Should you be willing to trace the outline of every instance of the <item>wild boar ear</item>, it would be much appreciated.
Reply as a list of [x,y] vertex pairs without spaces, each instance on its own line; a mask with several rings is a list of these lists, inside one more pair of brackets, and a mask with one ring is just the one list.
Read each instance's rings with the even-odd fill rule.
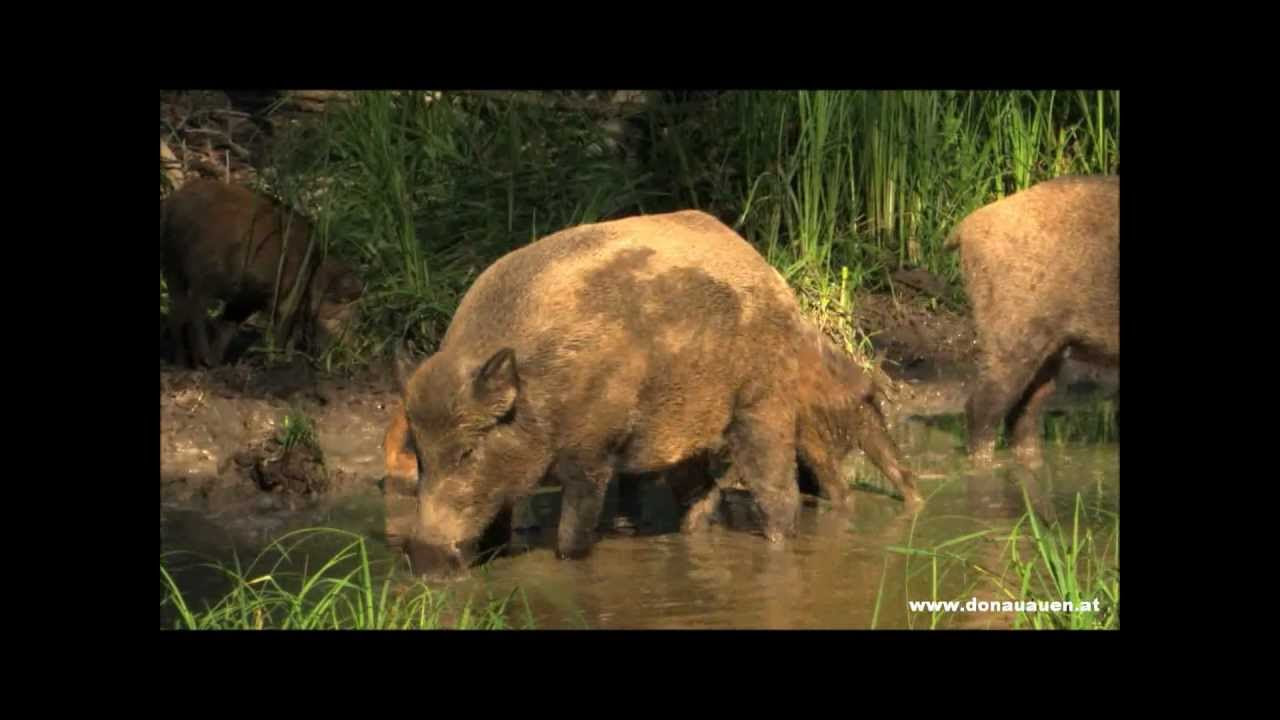
[[504,348],[495,353],[477,373],[473,386],[476,399],[496,418],[506,415],[513,406],[519,391],[519,379],[514,349]]
[[413,373],[416,368],[416,363],[409,355],[405,344],[401,343],[396,348],[393,362],[397,388],[401,394],[407,393],[408,382]]

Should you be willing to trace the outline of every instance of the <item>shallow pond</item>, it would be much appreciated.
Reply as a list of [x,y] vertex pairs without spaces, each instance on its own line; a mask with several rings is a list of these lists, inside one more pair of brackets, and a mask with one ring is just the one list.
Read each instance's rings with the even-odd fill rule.
[[[669,491],[656,484],[641,488],[646,531],[605,532],[588,559],[558,562],[552,551],[560,494],[552,487],[533,497],[520,524],[538,526],[520,533],[526,551],[496,560],[445,588],[466,597],[505,597],[517,590],[509,609],[511,625],[544,628],[634,629],[639,628],[1006,628],[1014,625],[1017,612],[911,610],[912,601],[1004,601],[1019,597],[1016,555],[1031,564],[1036,556],[1029,542],[1028,508],[1063,521],[1070,538],[1073,522],[1099,536],[1094,552],[1100,568],[1118,566],[1111,535],[1118,532],[1119,444],[1046,444],[1045,465],[1034,473],[1012,464],[977,473],[964,458],[956,422],[906,421],[895,432],[909,463],[919,471],[927,506],[917,515],[905,513],[899,501],[873,492],[856,492],[854,513],[843,516],[808,498],[801,512],[798,536],[781,545],[770,545],[754,530],[749,495],[727,492],[718,523],[706,531],[686,536],[675,531],[677,520]],[[258,523],[257,540],[235,549],[244,566],[267,540],[296,527],[339,527],[365,537],[376,566],[396,568],[397,582],[410,580],[393,541],[412,519],[412,500],[376,492],[305,512],[236,520]],[[231,547],[224,525],[229,520],[162,508],[162,547],[194,550],[227,561]],[[226,589],[215,574],[186,567],[191,560],[173,555],[167,562],[189,602],[196,606]],[[344,543],[337,537],[292,555],[292,564],[313,566]],[[1038,592],[1038,600],[1064,600],[1050,592]],[[614,511],[617,497],[611,492],[605,513]],[[1021,541],[1007,540],[1016,526]]]

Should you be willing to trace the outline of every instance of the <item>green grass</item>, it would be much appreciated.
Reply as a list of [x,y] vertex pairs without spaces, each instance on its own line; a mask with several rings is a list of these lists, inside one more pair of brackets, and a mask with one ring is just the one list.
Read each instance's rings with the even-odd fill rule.
[[[927,548],[912,547],[909,537],[906,545],[889,546],[888,551],[908,557],[905,579],[907,598],[938,602],[955,601],[964,604],[981,594],[981,602],[996,603],[991,610],[1012,614],[1012,629],[1099,630],[1119,629],[1119,514],[1098,508],[1088,509],[1098,520],[1086,525],[1084,495],[1077,493],[1070,523],[1046,526],[1037,514],[1024,485],[1022,491],[1026,512],[1008,531],[980,530],[954,537]],[[944,629],[975,615],[939,609],[924,609],[908,615],[913,628]],[[1002,564],[996,565],[986,560],[991,543],[999,543]],[[1075,609],[1097,601],[1097,611],[1070,610],[1054,604],[1070,602]],[[884,597],[884,575],[877,595],[873,629]],[[922,588],[928,596],[920,597]]]
[[324,115],[317,123],[300,129],[280,146],[267,176],[272,181],[293,177],[309,188],[312,210],[324,219],[319,225],[339,240],[342,252],[362,267],[369,290],[362,303],[362,324],[343,359],[358,362],[385,352],[403,337],[423,350],[434,349],[466,287],[482,269],[505,252],[564,227],[638,210],[644,176],[626,174],[623,164],[588,151],[602,133],[588,117],[553,115],[540,107],[505,104],[486,98],[455,94],[427,103],[421,95],[370,91]]
[[[243,568],[237,560],[230,564],[207,562],[197,566],[220,575],[228,589],[217,601],[196,607],[181,589],[170,566],[177,553],[161,555],[161,606],[162,628],[191,630],[444,629],[511,629],[518,592],[502,597],[468,597],[463,601],[445,590],[435,589],[422,582],[400,580],[390,569],[370,560],[364,537],[339,530],[320,528],[295,531],[281,537]],[[307,561],[304,545],[336,541],[345,543],[335,552],[323,552],[314,569]],[[526,603],[522,628],[534,626]],[[300,562],[302,570],[289,569]]]
[[[1076,494],[1070,530],[1058,525],[1044,527],[1034,512],[1028,512],[1010,534],[1007,545],[1012,567],[1018,580],[1017,590],[1020,597],[1044,601],[1062,600],[1078,606],[1083,602],[1100,601],[1100,611],[1092,613],[1070,612],[1021,612],[1014,627],[1028,627],[1036,629],[1119,629],[1119,515],[1107,512],[1112,520],[1105,532],[1096,534],[1094,530],[1080,527],[1084,501],[1082,495]],[[1023,537],[1031,541],[1032,551],[1023,550]]]
[[810,282],[833,285],[847,266],[856,282],[853,289],[883,287],[885,271],[901,266],[923,267],[958,285],[958,260],[941,245],[950,226],[977,207],[1034,183],[1066,173],[1111,172],[1118,166],[1118,92],[1083,96],[1074,104],[1066,94],[1051,92],[800,92],[794,93],[744,93],[738,99],[739,145],[746,181],[741,224],[748,237],[759,243],[789,278],[809,276]]
[[1070,444],[1085,443],[1089,444],[1118,442],[1119,436],[1116,402],[1110,399],[1100,399],[1080,410],[1069,413],[1046,413],[1044,420],[1046,442],[1059,447]]
[[278,439],[286,451],[298,446],[309,448],[319,454],[319,449],[314,420],[308,416],[300,409],[294,408],[283,417]]
[[335,252],[357,264],[368,286],[357,330],[323,361],[338,366],[367,363],[404,338],[422,352],[434,349],[470,280],[503,253],[564,227],[627,215],[697,207],[722,217],[752,241],[798,290],[806,310],[854,353],[866,353],[867,342],[851,324],[850,313],[863,292],[890,289],[889,273],[901,267],[923,267],[949,282],[948,305],[963,307],[956,255],[941,245],[950,227],[971,210],[1038,181],[1066,173],[1113,172],[1119,165],[1119,92],[987,91],[735,91],[681,105],[656,103],[639,117],[648,123],[617,152],[599,113],[570,104],[578,93],[534,93],[538,100],[456,92],[433,95],[367,91],[281,134],[261,175],[263,189],[309,211],[322,231],[318,252]]

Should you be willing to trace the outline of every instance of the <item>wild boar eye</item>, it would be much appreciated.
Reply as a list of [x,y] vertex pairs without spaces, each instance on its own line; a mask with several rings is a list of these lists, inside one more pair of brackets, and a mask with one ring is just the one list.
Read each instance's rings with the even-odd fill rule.
[[460,463],[465,461],[471,457],[473,453],[473,448],[468,448],[463,450],[459,456],[458,462]]

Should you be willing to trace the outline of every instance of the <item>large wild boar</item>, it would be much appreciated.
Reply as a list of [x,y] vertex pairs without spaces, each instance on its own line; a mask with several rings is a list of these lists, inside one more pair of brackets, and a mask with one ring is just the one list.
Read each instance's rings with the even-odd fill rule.
[[[295,312],[284,310],[278,319],[282,340],[293,340],[298,335],[308,336],[317,349],[325,347],[343,332],[353,313],[354,302],[362,293],[362,284],[354,272],[333,256],[320,258],[318,246],[308,254],[313,226],[306,218],[244,187],[208,180],[193,180],[161,202],[160,257],[171,299],[170,322],[177,364],[221,365],[227,346],[238,328],[254,312],[271,309],[279,276],[279,308],[287,308],[286,298],[301,277],[302,282]],[[202,321],[215,300],[226,301],[211,343],[207,323]]]
[[[730,469],[753,492],[765,537],[776,542],[793,532],[799,501],[796,472],[798,451],[837,505],[845,504],[848,490],[840,465],[860,442],[910,500],[919,498],[882,426],[867,431],[862,425],[878,417],[862,407],[870,388],[853,362],[836,354],[803,319],[790,287],[750,244],[710,215],[690,210],[569,228],[508,254],[483,271],[462,300],[438,351],[413,369],[401,365],[400,380],[420,473],[419,519],[409,551],[415,569],[431,574],[461,570],[471,562],[479,535],[552,472],[563,489],[557,556],[582,557],[590,550],[606,487],[615,474],[659,473],[686,462]],[[685,497],[695,515],[715,503],[714,485]]]
[[1074,359],[1119,368],[1119,176],[1067,176],[1043,182],[976,210],[957,225],[947,243],[960,248],[965,285],[973,310],[980,348],[980,376],[966,406],[970,453],[979,463],[992,461],[999,423],[1006,422],[1015,456],[1033,464],[1040,462],[1043,405],[1052,394],[1065,352]]

